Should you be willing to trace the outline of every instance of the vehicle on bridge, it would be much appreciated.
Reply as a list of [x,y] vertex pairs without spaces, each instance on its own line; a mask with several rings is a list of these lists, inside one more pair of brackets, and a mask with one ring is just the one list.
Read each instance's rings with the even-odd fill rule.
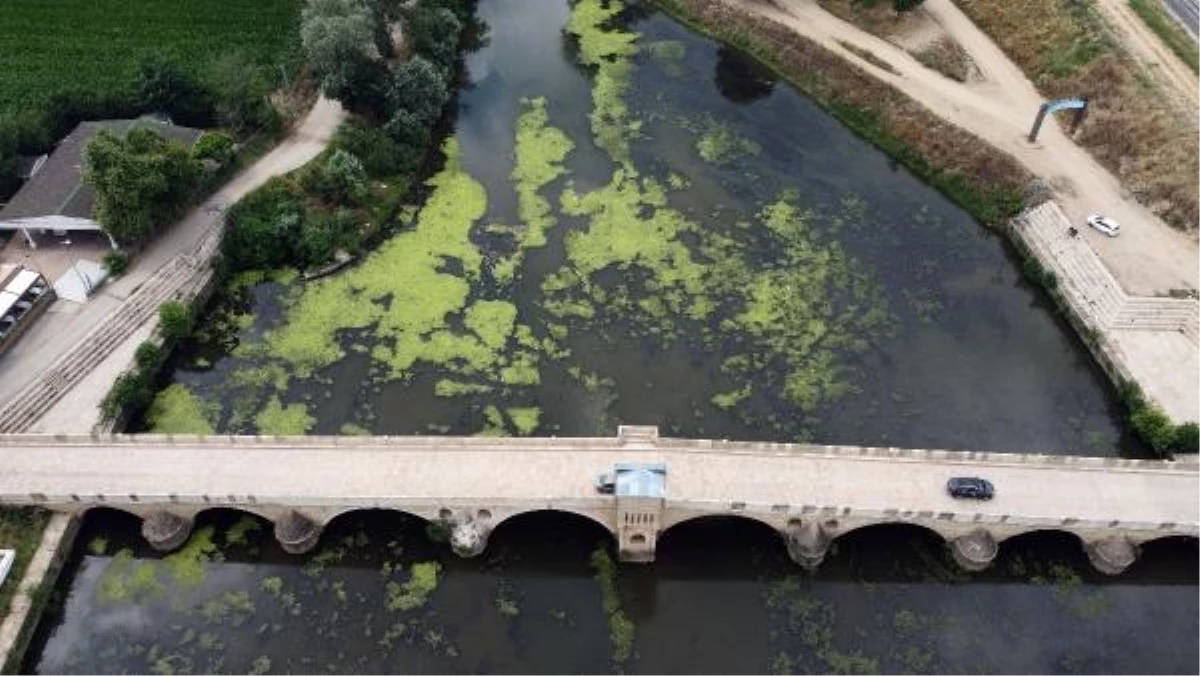
[[970,498],[984,500],[991,500],[994,496],[994,487],[990,481],[976,477],[954,477],[947,482],[947,489],[951,496],[957,498]]
[[4,582],[8,575],[14,563],[16,556],[15,550],[11,549],[0,549],[0,587],[2,587]]

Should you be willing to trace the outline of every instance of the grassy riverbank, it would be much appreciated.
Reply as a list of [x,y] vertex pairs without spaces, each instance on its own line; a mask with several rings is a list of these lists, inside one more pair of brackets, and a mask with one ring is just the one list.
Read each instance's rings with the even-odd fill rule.
[[940,118],[893,87],[878,80],[819,45],[777,23],[714,0],[655,0],[659,7],[693,29],[726,42],[746,52],[767,65],[831,113],[841,123],[888,154],[920,178],[938,189],[982,222],[991,225],[999,224],[1020,211],[1022,193],[1033,177],[1015,159]]
[[1200,193],[1196,178],[1200,165],[1200,154],[1195,125],[1186,114],[1175,109],[1172,98],[1159,91],[1152,79],[1122,47],[1098,9],[1091,4],[1058,0],[955,0],[956,4],[1003,49],[1047,98],[1089,97],[1088,119],[1076,136],[1076,141],[1117,177],[1142,202],[1173,227],[1193,231],[1200,220]]
[[17,556],[6,582],[0,588],[0,621],[6,616],[11,602],[29,563],[40,542],[44,530],[49,520],[49,514],[41,510],[29,508],[8,508],[0,511],[0,548],[16,549]]

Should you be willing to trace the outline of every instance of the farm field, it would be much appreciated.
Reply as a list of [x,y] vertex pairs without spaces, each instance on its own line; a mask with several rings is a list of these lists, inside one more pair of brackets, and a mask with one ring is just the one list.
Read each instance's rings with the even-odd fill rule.
[[169,56],[188,68],[200,70],[225,53],[238,53],[264,64],[293,62],[299,51],[298,23],[302,0],[115,0],[3,0],[0,42],[0,114],[39,107],[55,91],[75,88],[103,93],[131,86],[138,64],[149,55]]

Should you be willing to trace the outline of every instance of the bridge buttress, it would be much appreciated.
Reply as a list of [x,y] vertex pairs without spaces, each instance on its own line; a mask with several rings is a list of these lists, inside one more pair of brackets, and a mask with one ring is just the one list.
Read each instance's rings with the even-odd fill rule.
[[192,516],[184,516],[163,510],[159,510],[151,513],[142,519],[141,533],[153,549],[162,552],[170,552],[182,546],[189,538],[193,529],[194,520]]
[[784,534],[789,556],[793,561],[809,571],[813,571],[823,562],[834,536],[817,521],[809,521],[805,522],[798,519],[792,519],[788,524]]
[[976,529],[969,533],[948,541],[948,545],[954,559],[963,569],[973,572],[979,572],[989,567],[999,551],[999,544],[990,532],[984,529]]
[[274,534],[281,547],[290,554],[302,554],[312,550],[318,543],[324,528],[322,524],[295,510],[289,510],[276,518],[274,524]]
[[1100,539],[1084,542],[1084,548],[1091,563],[1098,570],[1108,575],[1118,575],[1135,562],[1140,553],[1139,547],[1126,537],[1112,536]]

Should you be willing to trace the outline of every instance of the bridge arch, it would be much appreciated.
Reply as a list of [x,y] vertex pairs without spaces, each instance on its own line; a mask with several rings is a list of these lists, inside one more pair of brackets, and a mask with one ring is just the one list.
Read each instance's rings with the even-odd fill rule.
[[513,521],[525,517],[541,514],[561,514],[586,520],[602,529],[610,535],[614,533],[613,527],[609,519],[585,509],[579,509],[568,507],[546,507],[535,509],[509,512],[496,517],[489,512],[486,516],[490,523],[490,528],[493,533],[505,524],[511,525]]

